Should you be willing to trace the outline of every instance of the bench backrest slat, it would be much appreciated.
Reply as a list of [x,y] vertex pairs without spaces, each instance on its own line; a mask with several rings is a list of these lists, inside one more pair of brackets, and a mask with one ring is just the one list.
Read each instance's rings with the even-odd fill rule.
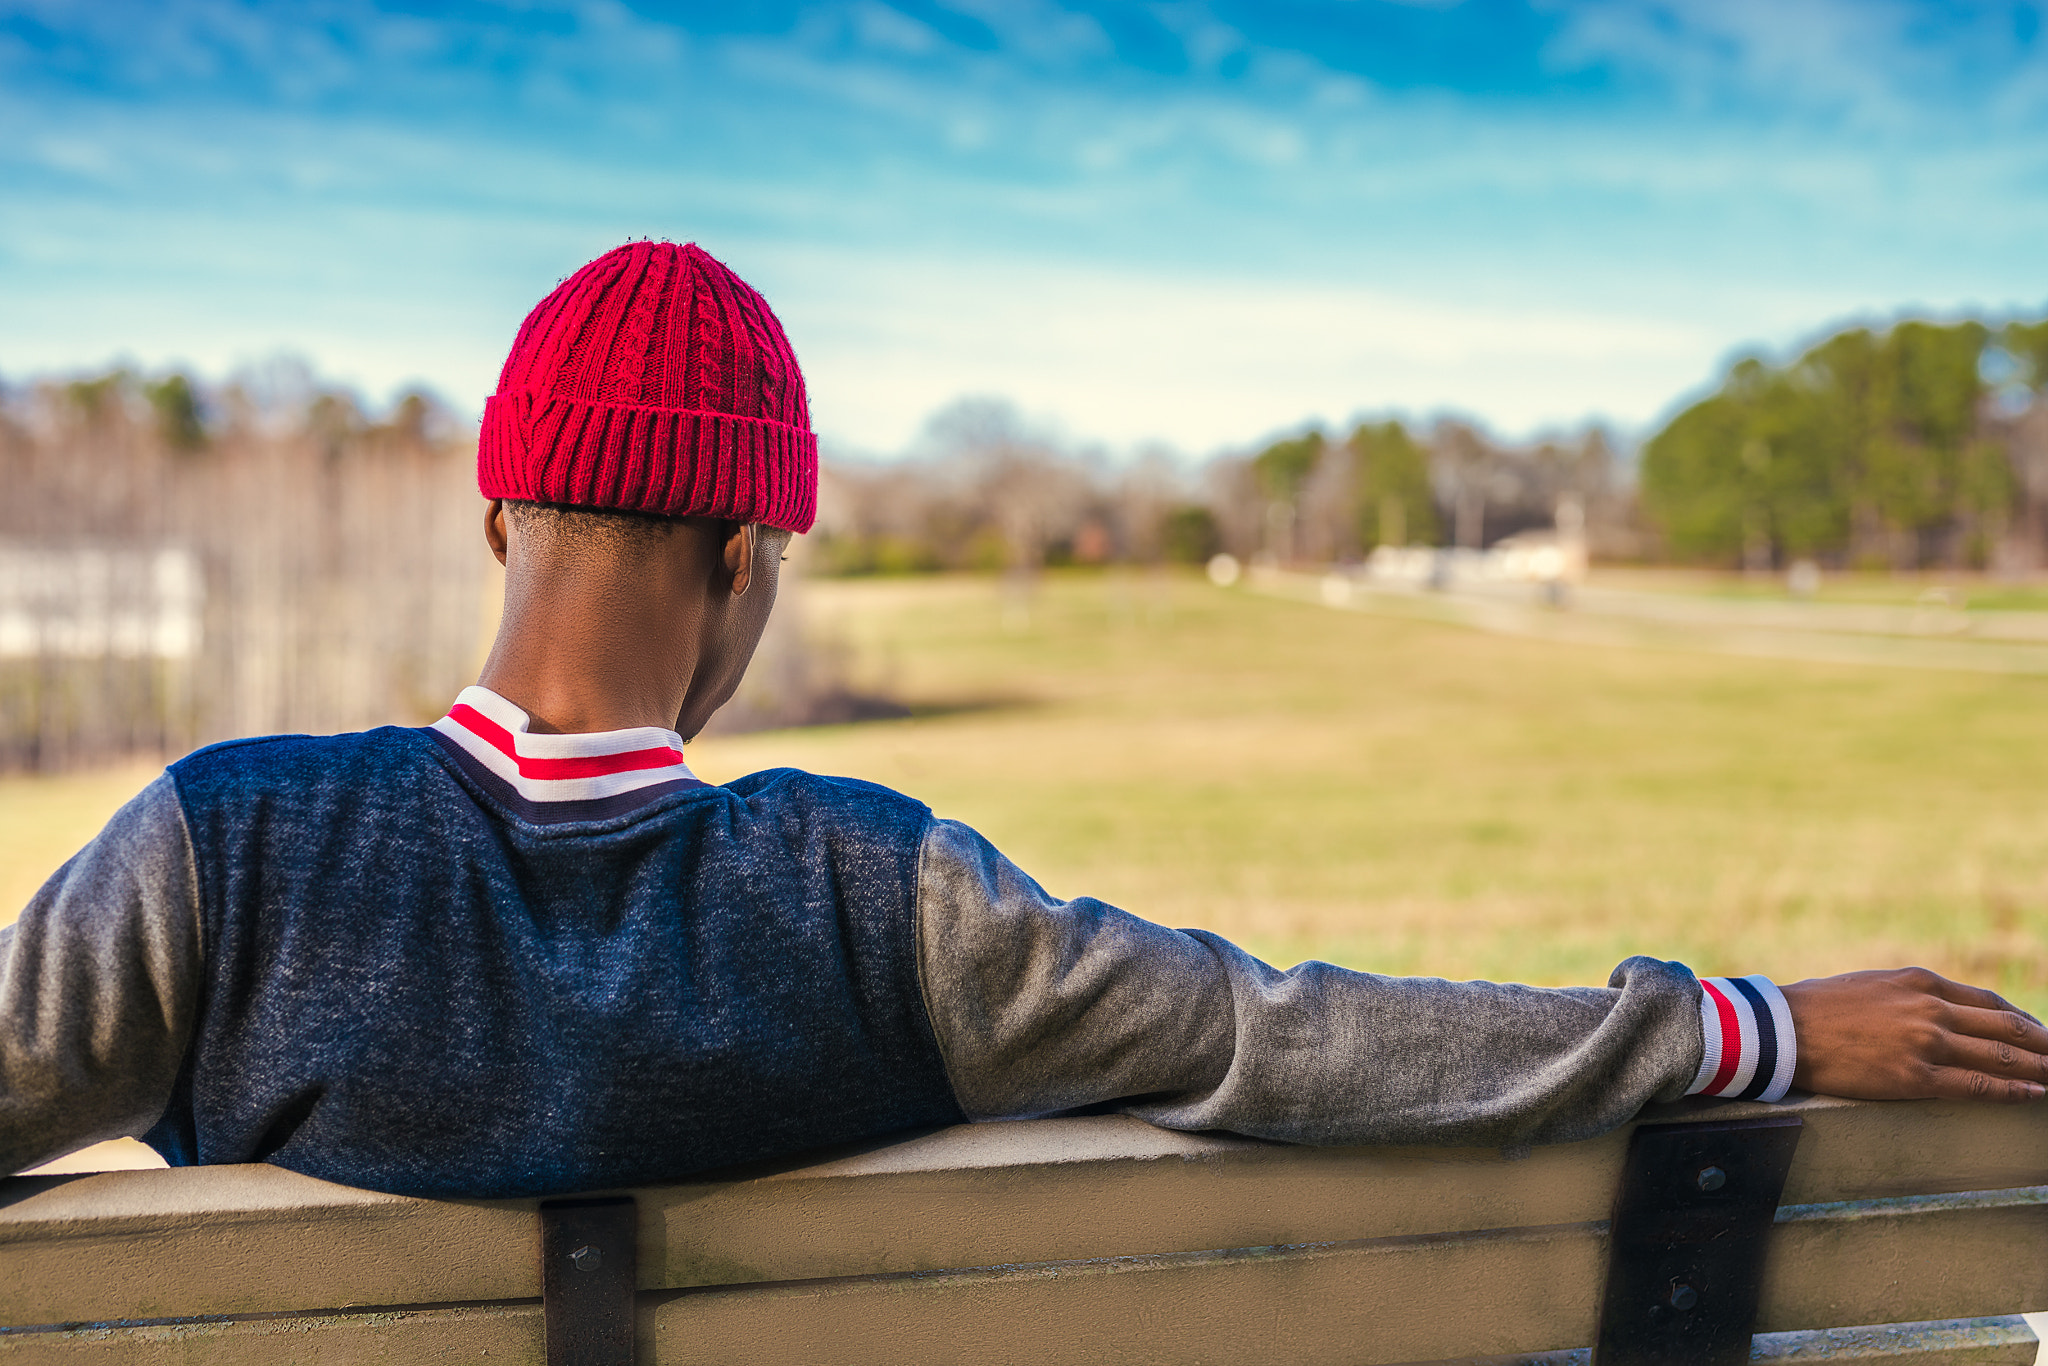
[[[719,1343],[781,1341],[781,1359],[849,1360],[934,1335],[934,1360],[958,1360],[1022,1333],[1094,1343],[1156,1327],[1160,1359],[1263,1361],[1260,1341],[1277,1332],[1312,1362],[1326,1337],[1334,1360],[1420,1361],[1578,1347],[1591,1339],[1606,1256],[1605,1228],[1627,1134],[1530,1152],[1299,1149],[1216,1136],[1170,1134],[1117,1116],[964,1127],[820,1163],[639,1190],[644,1330],[662,1332],[661,1360],[721,1359]],[[261,1166],[18,1179],[0,1186],[0,1325],[306,1312],[337,1337],[440,1332],[425,1310],[379,1322],[324,1311],[495,1301],[500,1329],[539,1293],[537,1201],[420,1201],[353,1191]],[[2048,1310],[2048,1111],[1932,1104],[1872,1105],[1818,1098],[1794,1106],[1806,1123],[1774,1238],[1758,1329],[1770,1331]],[[27,1349],[56,1350],[58,1336],[0,1334],[0,1361]],[[1765,1107],[1721,1106],[1644,1116],[1655,1121],[1768,1112]],[[1911,1199],[1958,1191],[1995,1192],[1961,1199]]]

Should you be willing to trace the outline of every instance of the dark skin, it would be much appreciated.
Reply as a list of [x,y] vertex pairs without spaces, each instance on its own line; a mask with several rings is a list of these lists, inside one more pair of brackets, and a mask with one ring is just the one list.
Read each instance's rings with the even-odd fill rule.
[[[485,509],[485,539],[507,572],[504,615],[480,683],[527,711],[536,733],[582,733],[655,725],[693,738],[737,687],[760,639],[775,598],[787,531],[704,518],[679,518],[654,535],[605,542],[538,531],[493,499]],[[1800,1090],[1865,1099],[1945,1099],[2029,1103],[2048,1095],[2048,1029],[1992,992],[1950,981],[1923,968],[1849,973],[1783,985],[1799,1044],[1793,1085]]]
[[776,596],[780,563],[789,532],[709,518],[678,518],[654,535],[609,542],[544,534],[493,499],[485,510],[485,540],[507,571],[503,619],[479,683],[527,710],[533,732],[585,733],[655,725],[691,739],[734,693],[760,640]]
[[2048,1029],[1991,991],[1954,982],[1918,967],[1893,970],[1861,971],[1783,985],[1799,1044],[1793,1084],[1801,1090],[1866,1099],[1954,1099],[2022,1103],[2042,1100],[2048,1077]]

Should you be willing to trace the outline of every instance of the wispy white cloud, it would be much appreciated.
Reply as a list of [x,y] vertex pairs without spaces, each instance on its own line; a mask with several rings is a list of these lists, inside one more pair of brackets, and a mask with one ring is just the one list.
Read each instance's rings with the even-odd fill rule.
[[2035,8],[2027,3],[1993,4],[1964,9],[1898,0],[1710,0],[1570,0],[1555,5],[1563,27],[1544,55],[1558,69],[1607,66],[1629,79],[1664,88],[1691,109],[1712,107],[1764,117],[1833,114],[1866,126],[1899,131],[1946,118],[1961,106],[1981,106],[2000,87],[2033,83],[2044,66],[2043,53],[2028,52],[2018,36]]
[[1365,409],[1477,409],[1519,431],[1599,413],[1625,423],[1642,422],[1712,365],[1724,343],[1708,329],[1651,315],[1468,305],[1375,290],[1275,284],[1261,278],[1092,270],[1019,259],[952,260],[796,251],[763,255],[812,383],[814,414],[826,434],[868,449],[897,449],[911,437],[916,418],[962,393],[1005,393],[1080,430],[1121,444],[1162,438],[1193,452],[1248,440],[1308,416],[1336,424]]
[[944,46],[943,39],[929,26],[877,0],[867,0],[849,7],[844,17],[861,47],[887,54],[923,57],[939,50]]
[[[1938,32],[1911,0],[1541,1],[1526,52],[1491,52],[1480,6],[1396,9],[1379,0],[1332,5],[1321,34],[1267,25],[1256,6],[1192,0],[1139,10],[1066,0],[894,7],[879,0],[817,0],[783,32],[694,26],[607,0],[529,0],[432,17],[386,15],[370,0],[167,0],[157,5],[0,0],[0,296],[0,368],[83,363],[122,348],[219,364],[278,343],[308,352],[374,388],[417,375],[473,406],[519,311],[584,258],[630,235],[695,237],[747,261],[795,325],[820,389],[819,417],[848,440],[885,448],[958,391],[1004,391],[1105,436],[1167,435],[1190,448],[1360,406],[1463,407],[1515,428],[1590,410],[1641,421],[1742,340],[1780,341],[1841,313],[2048,299],[2048,144],[2040,47],[2001,9]],[[1496,84],[1404,83],[1373,55],[1417,24],[1459,25]]]
[[949,8],[976,18],[1001,40],[1003,51],[1030,62],[1058,67],[1109,58],[1115,49],[1099,23],[1089,14],[1049,0],[950,0]]

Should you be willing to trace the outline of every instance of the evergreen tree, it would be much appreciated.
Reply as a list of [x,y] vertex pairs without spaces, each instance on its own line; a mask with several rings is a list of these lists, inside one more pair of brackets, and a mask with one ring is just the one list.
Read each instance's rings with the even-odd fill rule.
[[[1986,388],[1979,369],[1991,333],[1980,323],[1939,324],[1910,320],[1881,335],[1859,327],[1829,337],[1781,369],[1751,357],[1732,367],[1719,392],[1685,409],[1644,447],[1642,498],[1678,556],[1766,567],[1799,556],[1878,560],[1903,567],[1935,562],[1982,562],[2013,501],[2013,478],[2003,448],[1984,434],[1979,409]],[[2048,336],[2009,327],[2007,335],[2025,365],[2035,368]]]
[[1262,488],[1270,499],[1276,503],[1292,505],[1307,478],[1322,457],[1325,442],[1321,432],[1312,431],[1299,437],[1275,442],[1254,458],[1253,466]]
[[1426,452],[1413,441],[1400,421],[1361,424],[1348,440],[1356,463],[1356,511],[1360,543],[1368,551],[1382,544],[1436,545],[1440,534]]

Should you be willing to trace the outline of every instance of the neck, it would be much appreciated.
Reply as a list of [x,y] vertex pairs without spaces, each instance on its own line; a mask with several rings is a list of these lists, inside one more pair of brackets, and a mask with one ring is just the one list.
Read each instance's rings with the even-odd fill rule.
[[645,726],[674,729],[698,666],[697,620],[702,608],[656,557],[584,557],[548,565],[544,574],[515,558],[508,571],[503,619],[479,682],[529,713],[531,730],[541,733],[585,733]]

